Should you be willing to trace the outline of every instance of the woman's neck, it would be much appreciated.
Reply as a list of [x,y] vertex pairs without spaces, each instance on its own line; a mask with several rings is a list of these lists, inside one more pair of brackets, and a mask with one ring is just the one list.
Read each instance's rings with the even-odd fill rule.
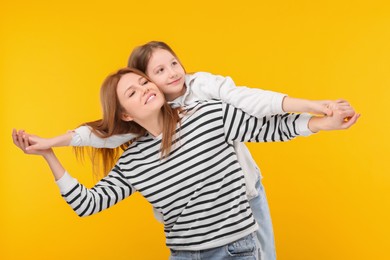
[[144,120],[141,122],[136,122],[144,128],[152,135],[155,137],[159,136],[162,133],[163,129],[164,122],[163,118],[163,114],[161,111],[159,114],[153,117],[149,117],[149,118]]

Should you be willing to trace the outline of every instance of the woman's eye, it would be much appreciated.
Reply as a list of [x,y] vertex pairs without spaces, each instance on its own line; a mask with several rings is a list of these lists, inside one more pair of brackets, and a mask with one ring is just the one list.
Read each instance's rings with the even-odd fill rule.
[[132,97],[135,93],[135,91],[134,91],[130,93],[129,97]]
[[145,85],[149,83],[149,81],[147,80],[143,82],[142,85]]

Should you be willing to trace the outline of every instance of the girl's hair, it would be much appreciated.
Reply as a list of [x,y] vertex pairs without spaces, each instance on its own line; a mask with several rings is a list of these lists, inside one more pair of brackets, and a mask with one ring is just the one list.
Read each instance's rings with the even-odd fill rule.
[[[108,76],[104,81],[101,87],[100,94],[103,118],[99,120],[85,123],[84,125],[90,127],[95,135],[101,138],[106,138],[114,135],[127,134],[131,133],[135,135],[142,136],[148,132],[145,129],[134,121],[126,121],[122,120],[122,115],[123,109],[119,102],[117,94],[117,85],[122,76],[129,73],[134,73],[150,80],[145,74],[138,70],[133,68],[124,68]],[[93,170],[96,177],[101,177],[101,172],[105,177],[115,164],[121,153],[124,150],[131,144],[132,140],[115,149],[101,148],[90,148],[76,147],[76,154],[83,157],[85,151],[89,151],[93,165]],[[167,157],[171,149],[172,136],[175,132],[177,124],[179,121],[179,109],[173,109],[165,102],[161,109],[163,114],[163,129],[161,147],[161,152],[162,158]]]
[[157,41],[152,41],[145,44],[135,48],[130,55],[129,59],[128,60],[128,67],[136,68],[137,69],[145,73],[146,73],[147,67],[150,59],[153,53],[156,49],[161,49],[165,50],[169,52],[176,58],[183,68],[185,70],[177,55],[175,53],[169,46],[169,45],[163,42]]

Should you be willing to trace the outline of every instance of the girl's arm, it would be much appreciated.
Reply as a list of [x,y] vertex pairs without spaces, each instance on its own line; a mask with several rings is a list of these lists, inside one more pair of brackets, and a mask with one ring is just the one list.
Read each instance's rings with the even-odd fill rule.
[[33,150],[40,150],[49,148],[53,147],[68,146],[89,146],[97,148],[115,148],[135,138],[137,136],[133,134],[116,135],[106,138],[101,138],[94,134],[88,126],[81,126],[76,129],[72,131],[69,131],[65,134],[56,137],[50,138],[43,138],[32,135],[29,136],[31,143],[35,143],[27,148]]
[[223,104],[224,113],[223,113],[226,136],[227,140],[246,142],[265,142],[286,141],[301,135],[304,136],[323,130],[339,130],[348,128],[355,124],[359,116],[352,108],[344,110],[334,110],[332,116],[319,117],[306,114],[287,114],[264,117],[260,119],[249,115],[241,110],[227,104]]
[[134,193],[134,188],[130,185],[125,177],[121,172],[117,166],[104,178],[92,188],[88,189],[67,173],[54,153],[52,149],[25,151],[29,144],[28,134],[21,131],[17,132],[14,129],[13,134],[13,140],[16,146],[23,150],[27,154],[34,154],[43,156],[51,170],[62,195],[67,202],[80,217],[94,214],[99,212],[114,205],[120,201]]
[[289,112],[302,112],[331,115],[332,110],[327,107],[332,101],[325,100],[323,101],[313,101],[304,99],[290,98],[284,94],[275,92],[241,86],[237,87],[234,82],[230,77],[224,77],[204,72],[199,72],[191,75],[187,75],[186,80],[186,85],[189,89],[183,98],[178,100],[186,105],[198,100],[220,99],[225,102],[234,106],[253,116],[260,117]]

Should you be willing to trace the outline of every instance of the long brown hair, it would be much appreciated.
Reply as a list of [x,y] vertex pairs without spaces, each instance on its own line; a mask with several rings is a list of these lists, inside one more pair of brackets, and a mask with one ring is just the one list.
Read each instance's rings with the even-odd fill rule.
[[137,69],[145,73],[146,73],[147,67],[149,63],[149,61],[153,53],[156,49],[162,49],[167,51],[171,53],[177,60],[181,65],[185,71],[184,67],[180,61],[178,57],[168,44],[164,42],[158,41],[152,41],[137,47],[132,51],[128,60],[128,67],[136,68]]
[[[117,85],[122,76],[129,73],[134,73],[150,80],[145,74],[138,70],[133,68],[123,68],[108,76],[104,81],[101,87],[100,96],[103,116],[102,119],[82,124],[91,128],[93,133],[100,138],[106,138],[115,135],[126,134],[130,133],[139,136],[144,136],[147,132],[143,127],[133,121],[123,121],[121,116],[123,109],[119,102],[117,94]],[[83,158],[85,152],[88,152],[93,163],[93,170],[96,177],[106,176],[115,164],[122,152],[131,144],[132,140],[115,149],[103,148],[98,148],[76,147],[76,153],[79,157]],[[161,109],[163,114],[163,128],[161,148],[161,153],[162,157],[168,156],[172,145],[172,137],[175,132],[177,124],[179,121],[179,109],[173,109],[165,102]]]

